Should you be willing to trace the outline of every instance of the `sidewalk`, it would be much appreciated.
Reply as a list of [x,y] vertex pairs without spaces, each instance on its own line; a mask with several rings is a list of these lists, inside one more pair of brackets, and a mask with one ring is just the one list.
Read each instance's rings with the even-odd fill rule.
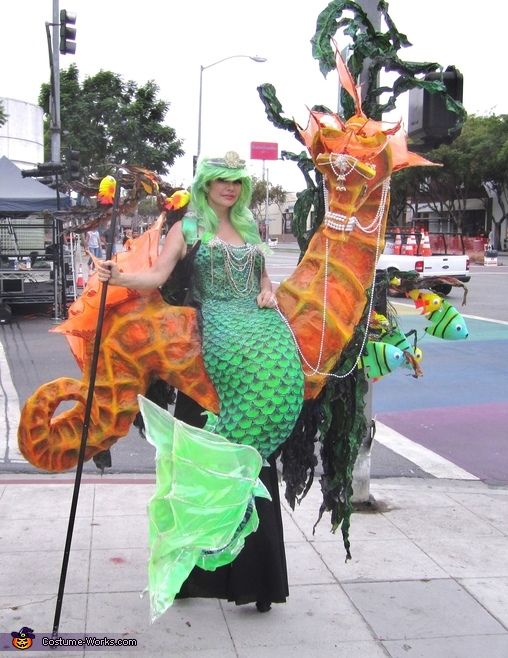
[[[354,514],[351,527],[352,559],[347,565],[340,535],[330,534],[328,514],[312,534],[320,497],[318,481],[294,514],[283,504],[290,586],[289,601],[262,615],[252,605],[237,607],[230,603],[200,599],[176,602],[154,625],[149,624],[148,599],[139,597],[146,584],[147,532],[146,504],[154,489],[151,479],[144,476],[83,477],[59,629],[60,633],[118,634],[138,641],[137,649],[101,650],[100,656],[174,656],[180,658],[233,658],[318,656],[326,658],[507,658],[508,646],[508,488],[490,488],[479,481],[428,479],[372,480],[370,488],[378,510]],[[36,633],[51,633],[73,484],[73,475],[3,476],[0,480],[0,632],[4,641],[25,625]],[[83,650],[30,652],[38,656],[83,656]]]

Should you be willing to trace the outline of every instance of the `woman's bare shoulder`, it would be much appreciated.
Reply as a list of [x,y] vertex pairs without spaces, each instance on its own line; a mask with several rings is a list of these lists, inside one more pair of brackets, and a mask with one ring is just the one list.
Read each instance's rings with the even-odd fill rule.
[[181,220],[176,221],[169,229],[167,233],[166,240],[169,238],[170,240],[180,242],[185,242],[184,237],[183,229]]
[[186,244],[182,230],[181,221],[178,221],[171,226],[163,239],[163,245],[160,254],[163,258],[166,257],[181,259],[185,254],[186,250]]

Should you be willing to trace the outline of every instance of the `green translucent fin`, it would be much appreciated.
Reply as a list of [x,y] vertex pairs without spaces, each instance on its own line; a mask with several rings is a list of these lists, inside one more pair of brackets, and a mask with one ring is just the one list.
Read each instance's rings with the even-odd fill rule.
[[183,583],[196,565],[207,570],[214,570],[218,567],[232,562],[242,549],[246,536],[257,529],[258,517],[254,502],[255,496],[271,499],[269,493],[258,478],[262,465],[262,457],[252,446],[236,444],[206,430],[189,426],[142,396],[138,396],[147,439],[156,449],[156,490],[148,505],[150,554],[148,572],[152,623],[172,604]]

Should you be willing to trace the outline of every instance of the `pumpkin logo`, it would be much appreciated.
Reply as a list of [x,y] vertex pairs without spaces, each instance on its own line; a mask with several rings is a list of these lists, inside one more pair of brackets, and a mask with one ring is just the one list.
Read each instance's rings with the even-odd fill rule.
[[32,646],[35,636],[32,629],[28,627],[22,627],[19,632],[11,632],[12,640],[12,644],[16,649],[23,650],[28,649]]

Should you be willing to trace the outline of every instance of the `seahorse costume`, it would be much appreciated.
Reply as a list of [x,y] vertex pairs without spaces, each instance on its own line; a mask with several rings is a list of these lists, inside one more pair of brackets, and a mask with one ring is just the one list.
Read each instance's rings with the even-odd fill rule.
[[[336,61],[342,84],[354,100],[355,114],[346,122],[334,114],[312,111],[308,127],[300,132],[316,165],[326,180],[328,209],[295,272],[276,290],[278,305],[298,342],[298,358],[289,330],[274,310],[258,309],[255,301],[263,259],[256,247],[230,247],[205,234],[196,258],[195,294],[202,305],[202,342],[199,336],[196,310],[164,304],[158,293],[142,296],[124,289],[109,290],[89,437],[85,456],[86,460],[124,436],[138,410],[136,395],[145,391],[153,378],[163,378],[218,417],[207,424],[214,432],[189,428],[139,395],[139,402],[150,440],[157,446],[157,491],[150,503],[150,546],[149,582],[153,618],[165,610],[195,564],[211,570],[232,561],[241,549],[244,537],[257,527],[253,496],[267,496],[257,478],[263,461],[286,437],[295,421],[303,398],[302,369],[306,372],[305,399],[317,398],[360,321],[367,302],[366,290],[371,286],[378,254],[382,251],[389,201],[389,180],[392,172],[408,166],[432,164],[409,151],[400,125],[388,128],[363,114],[357,88],[340,58]],[[37,467],[59,472],[76,464],[84,400],[91,361],[91,339],[94,335],[99,284],[93,280],[70,311],[70,318],[61,326],[83,371],[83,381],[62,378],[40,387],[24,404],[18,433],[21,452]],[[157,253],[160,226],[140,237],[138,262],[135,249],[117,263],[129,273],[151,265]],[[75,407],[52,418],[61,400],[77,400]],[[233,170],[228,181],[240,177]]]

